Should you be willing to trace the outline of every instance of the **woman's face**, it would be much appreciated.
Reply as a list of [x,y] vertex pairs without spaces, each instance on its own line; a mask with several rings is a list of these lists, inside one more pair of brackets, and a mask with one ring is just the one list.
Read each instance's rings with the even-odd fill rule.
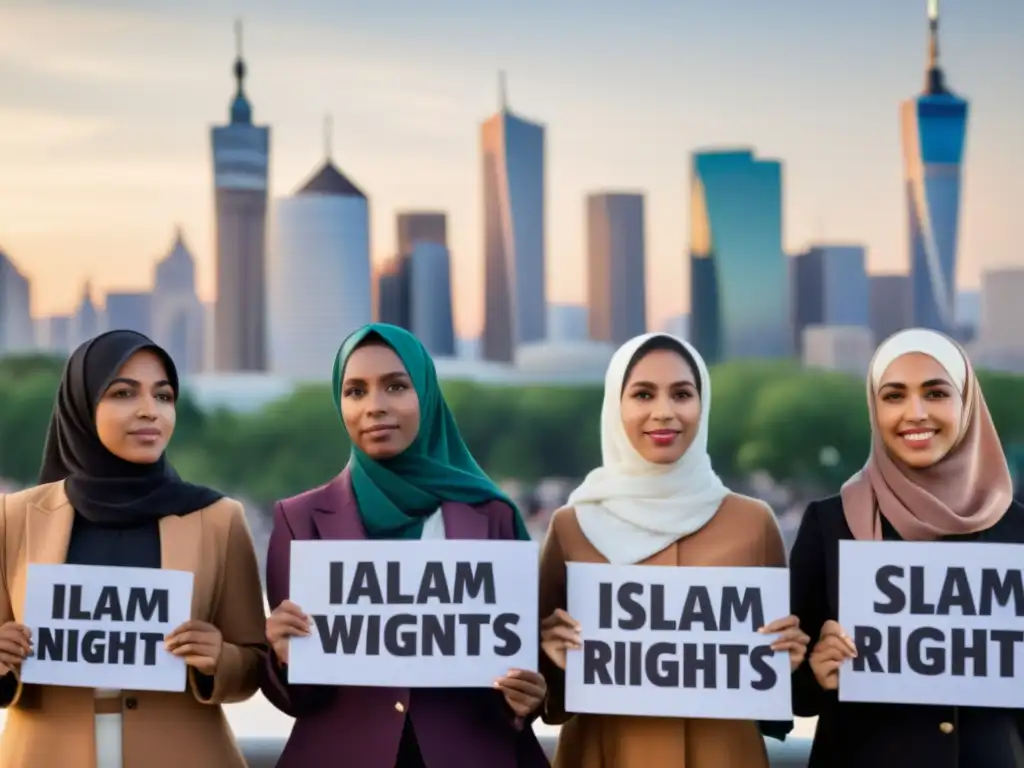
[[176,422],[175,394],[170,382],[168,373],[160,357],[150,350],[139,350],[126,361],[101,397],[95,411],[96,430],[101,443],[114,455],[128,462],[139,464],[151,464],[157,462],[163,454],[173,434]]
[[341,399],[343,420],[352,443],[371,458],[378,460],[393,457],[401,453],[411,445],[419,432],[420,412],[418,398],[407,371],[397,354],[385,344],[369,344],[358,348],[351,354],[347,362],[341,387]]
[[696,385],[695,373],[684,359],[675,351],[659,349],[650,352],[634,365],[623,391],[621,403],[621,417],[627,436],[635,449],[645,460],[659,464],[673,464],[683,456],[691,444],[699,426],[702,406]]
[[932,357],[921,353],[910,353],[893,360],[882,376],[874,398],[879,432],[886,448],[893,457],[908,466],[919,469],[929,467],[937,463],[948,454],[958,440],[964,405],[961,395],[953,384],[948,372]]

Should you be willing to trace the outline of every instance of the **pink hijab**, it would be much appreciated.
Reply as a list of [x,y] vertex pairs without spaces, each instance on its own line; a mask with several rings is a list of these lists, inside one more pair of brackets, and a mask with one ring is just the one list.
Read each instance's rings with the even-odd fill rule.
[[[855,540],[877,540],[882,538],[880,515],[884,516],[905,541],[933,541],[943,536],[977,532],[991,527],[1004,515],[1012,500],[1012,480],[1000,441],[972,366],[960,346],[942,334],[930,330],[910,329],[896,334],[884,342],[875,353],[868,373],[867,392],[872,430],[872,447],[866,466],[843,485],[841,493],[845,517]],[[910,468],[890,456],[878,432],[875,405],[875,392],[885,371],[895,359],[909,353],[925,353],[944,367],[963,398],[964,406],[959,436],[951,451],[935,465],[924,469]]]

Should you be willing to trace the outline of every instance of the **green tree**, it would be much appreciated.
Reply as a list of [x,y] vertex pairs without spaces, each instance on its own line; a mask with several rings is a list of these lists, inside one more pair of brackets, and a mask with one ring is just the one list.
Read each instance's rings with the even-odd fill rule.
[[737,458],[749,435],[751,419],[753,415],[759,392],[767,386],[780,381],[788,381],[802,374],[797,364],[784,361],[737,361],[714,366],[709,373],[712,385],[712,391],[709,433],[709,450],[714,468],[723,476],[734,477],[742,473]]
[[857,378],[834,372],[806,371],[766,383],[756,395],[744,442],[737,456],[738,468],[746,474],[759,470],[766,471],[778,482],[803,484],[827,491],[835,490],[849,476],[863,466],[870,444],[870,428],[864,384]]
[[0,477],[5,477],[23,484],[31,484],[37,480],[50,417],[58,381],[50,372],[38,369],[33,373],[24,372],[15,379],[0,380]]

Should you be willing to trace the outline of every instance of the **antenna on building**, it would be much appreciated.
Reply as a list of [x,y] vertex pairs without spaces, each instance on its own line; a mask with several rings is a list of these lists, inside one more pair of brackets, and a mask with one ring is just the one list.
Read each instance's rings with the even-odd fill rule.
[[499,101],[499,111],[504,112],[508,111],[507,78],[504,70],[499,70],[498,75]]
[[234,26],[236,42],[236,58],[234,66],[234,73],[237,84],[238,93],[242,95],[243,89],[243,83],[246,73],[246,69],[243,57],[243,31],[241,19],[236,19]]
[[939,43],[938,39],[939,19],[939,0],[928,0],[929,38],[929,67],[936,68],[939,63]]
[[327,161],[332,161],[333,125],[333,119],[331,115],[327,114],[324,121],[324,147],[325,157]]

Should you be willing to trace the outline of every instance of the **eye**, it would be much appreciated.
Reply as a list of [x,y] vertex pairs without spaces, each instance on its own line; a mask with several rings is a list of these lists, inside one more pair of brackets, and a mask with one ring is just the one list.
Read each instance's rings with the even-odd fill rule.
[[346,388],[343,392],[343,397],[355,398],[360,396],[363,394],[363,390],[359,387],[354,386]]
[[633,398],[640,400],[649,400],[654,396],[650,392],[644,391],[640,391],[633,394]]
[[933,399],[943,399],[949,396],[947,392],[940,390],[931,390],[926,393],[926,398]]
[[408,389],[408,385],[400,382],[396,382],[388,386],[388,391],[397,392],[404,391]]
[[159,393],[156,397],[160,400],[170,403],[174,403],[174,397],[173,393]]
[[677,392],[675,397],[680,400],[686,400],[690,399],[694,396],[692,392],[688,389],[684,389]]
[[120,389],[112,392],[108,395],[112,398],[124,398],[132,396],[132,391],[128,389]]
[[901,393],[894,392],[890,392],[883,396],[883,400],[886,401],[893,402],[897,400],[902,399]]

